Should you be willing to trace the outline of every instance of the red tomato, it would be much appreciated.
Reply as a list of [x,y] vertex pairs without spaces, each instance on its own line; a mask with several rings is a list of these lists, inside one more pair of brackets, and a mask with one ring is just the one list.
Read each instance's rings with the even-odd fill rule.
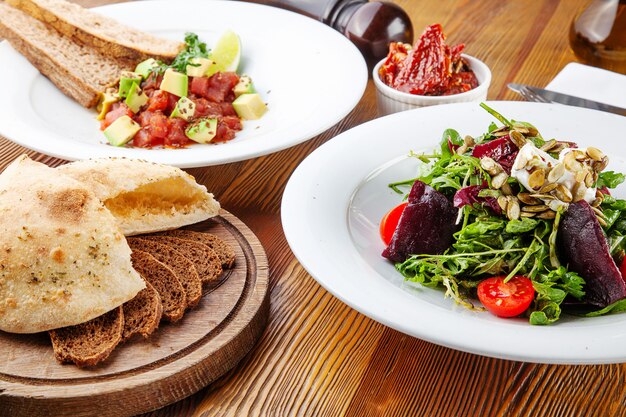
[[622,262],[620,268],[620,270],[622,277],[623,280],[626,281],[626,257],[625,257]]
[[534,298],[534,289],[530,279],[522,276],[514,276],[508,282],[504,282],[505,276],[499,276],[486,279],[479,284],[477,290],[478,298],[488,311],[499,317],[514,317],[523,313],[530,305]]
[[400,218],[408,202],[404,202],[390,210],[382,219],[380,225],[380,235],[384,243],[388,246],[391,241],[392,237],[397,227]]
[[133,113],[128,107],[125,103],[114,103],[108,113],[106,113],[104,120],[101,121],[101,130],[105,129],[120,117],[126,115],[132,118],[133,117]]

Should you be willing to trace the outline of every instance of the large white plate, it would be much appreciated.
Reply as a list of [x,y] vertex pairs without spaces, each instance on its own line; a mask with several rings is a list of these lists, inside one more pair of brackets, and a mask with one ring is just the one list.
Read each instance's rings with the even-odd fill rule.
[[100,7],[97,11],[142,30],[168,38],[183,40],[185,32],[195,32],[211,47],[225,29],[233,29],[242,38],[243,56],[240,72],[251,75],[259,92],[268,104],[269,111],[261,120],[244,122],[244,128],[232,142],[216,145],[194,145],[184,149],[141,149],[119,148],[107,145],[92,110],[86,110],[65,96],[6,42],[0,43],[0,134],[26,147],[57,157],[73,160],[104,156],[121,156],[141,158],[182,167],[214,165],[247,159],[280,150],[310,139],[335,124],[351,111],[361,98],[367,82],[367,69],[364,59],[354,45],[338,32],[310,18],[276,8],[241,2],[171,0],[134,2]]
[[[389,182],[415,177],[418,160],[405,157],[409,151],[432,150],[446,128],[455,128],[463,135],[480,135],[494,119],[474,102],[442,106],[428,107],[380,118],[347,131],[320,147],[304,160],[289,180],[282,200],[282,222],[289,245],[305,269],[325,288],[345,303],[373,319],[407,334],[449,347],[482,355],[522,361],[554,363],[610,363],[626,361],[626,314],[592,318],[565,316],[556,325],[531,327],[525,319],[500,319],[486,312],[470,311],[443,297],[443,291],[405,284],[393,265],[379,255],[384,248],[378,233],[378,224],[385,212],[400,202],[401,197],[386,187]],[[597,146],[611,157],[608,169],[626,172],[626,152],[622,132],[626,131],[626,118],[606,113],[559,105],[516,102],[491,102],[491,106],[511,119],[533,122],[545,137]]]

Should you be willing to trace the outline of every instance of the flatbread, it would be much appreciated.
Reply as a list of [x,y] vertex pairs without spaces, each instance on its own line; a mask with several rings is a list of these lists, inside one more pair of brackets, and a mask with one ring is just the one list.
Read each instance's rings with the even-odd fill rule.
[[204,186],[197,184],[195,178],[178,168],[145,161],[122,158],[102,158],[74,162],[57,168],[61,172],[71,176],[87,185],[103,202],[117,220],[120,228],[126,236],[174,229],[182,226],[199,222],[219,214],[219,204]]
[[0,176],[0,330],[17,333],[33,333],[83,323],[101,315],[131,299],[146,285],[132,266],[130,259],[131,251],[114,218],[88,187],[56,170],[22,156],[12,163]]

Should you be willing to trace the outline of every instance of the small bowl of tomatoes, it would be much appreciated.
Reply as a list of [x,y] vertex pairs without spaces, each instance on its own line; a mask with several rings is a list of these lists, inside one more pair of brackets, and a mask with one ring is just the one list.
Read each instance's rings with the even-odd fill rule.
[[462,102],[478,102],[486,100],[491,80],[491,72],[488,66],[479,59],[462,53],[465,44],[449,46],[445,43],[445,36],[440,24],[428,26],[414,46],[398,42],[390,44],[388,56],[379,62],[373,69],[372,77],[377,90],[378,112],[380,116],[421,107]]

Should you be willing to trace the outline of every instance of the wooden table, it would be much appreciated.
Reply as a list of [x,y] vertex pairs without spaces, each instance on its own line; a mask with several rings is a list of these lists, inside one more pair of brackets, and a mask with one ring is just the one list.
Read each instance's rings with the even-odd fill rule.
[[[271,309],[268,327],[255,349],[228,375],[185,400],[149,414],[153,416],[273,416],[296,415],[319,416],[410,416],[626,416],[626,364],[599,366],[570,366],[542,365],[493,359],[452,350],[410,337],[377,323],[349,308],[318,285],[294,258],[284,237],[280,219],[281,194],[291,173],[303,159],[320,145],[343,131],[376,117],[375,91],[371,80],[362,99],[354,110],[336,126],[303,144],[268,156],[222,166],[193,169],[188,171],[214,193],[225,208],[240,218],[256,233],[268,253],[271,276]],[[576,60],[568,46],[567,36],[572,17],[591,0],[482,0],[397,0],[411,17],[417,34],[428,24],[441,22],[451,43],[464,42],[470,55],[478,56],[492,68],[493,79],[488,99],[519,100],[505,87],[509,81],[544,86],[568,63]],[[28,150],[0,138],[0,169],[24,151],[38,160],[54,166],[63,162]],[[104,0],[81,0],[81,4],[91,6],[115,2]]]

